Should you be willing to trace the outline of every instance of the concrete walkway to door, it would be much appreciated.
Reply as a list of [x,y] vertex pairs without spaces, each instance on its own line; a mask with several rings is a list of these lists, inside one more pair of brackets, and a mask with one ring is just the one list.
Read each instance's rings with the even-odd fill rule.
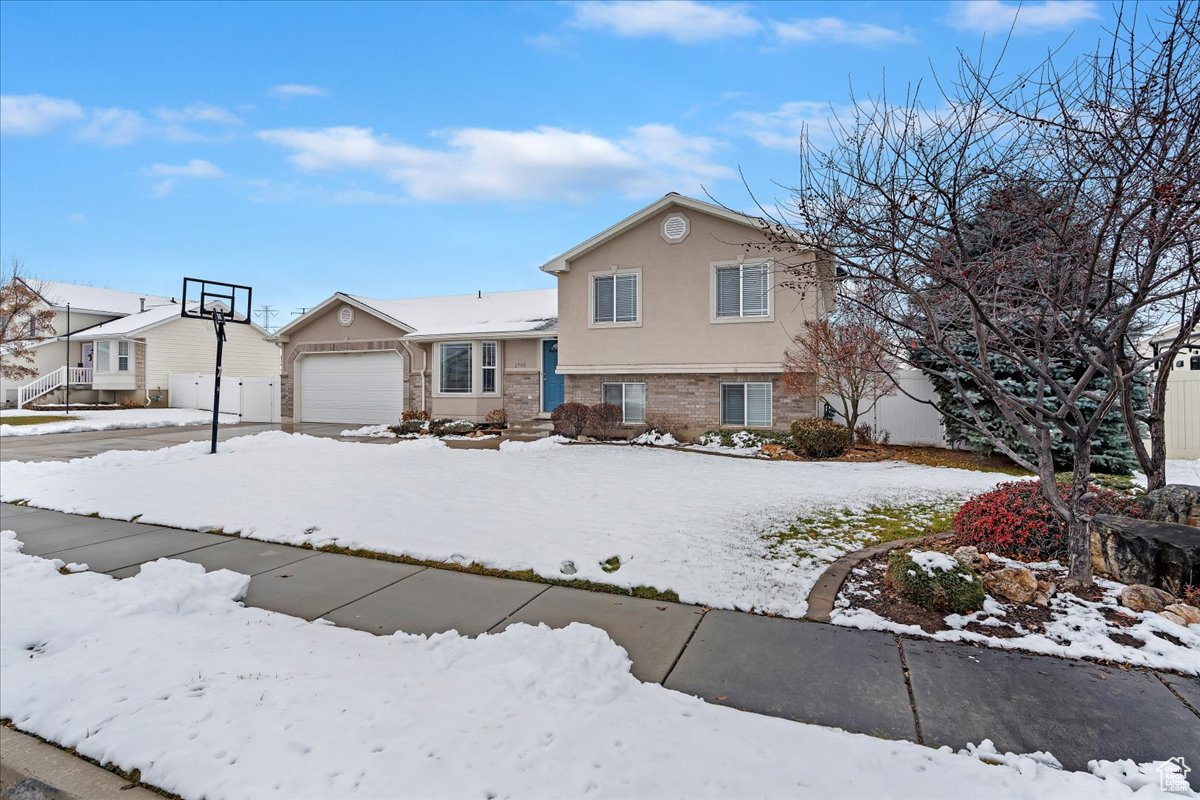
[[[1088,759],[1131,759],[1142,762],[1200,753],[1200,679],[1140,669],[1116,669],[1092,663],[918,639],[802,621],[766,617],[345,556],[244,539],[73,515],[0,504],[0,528],[15,531],[29,553],[81,563],[119,578],[135,575],[142,563],[162,557],[180,558],[211,569],[228,568],[253,576],[245,604],[313,620],[318,618],[375,634],[457,632],[474,636],[522,623],[562,626],[577,621],[604,628],[630,654],[634,676],[735,708],[889,738],[957,748],[991,738],[1002,752],[1050,751],[1069,769],[1085,769]],[[1200,789],[1200,770],[1194,770],[1193,783]]]

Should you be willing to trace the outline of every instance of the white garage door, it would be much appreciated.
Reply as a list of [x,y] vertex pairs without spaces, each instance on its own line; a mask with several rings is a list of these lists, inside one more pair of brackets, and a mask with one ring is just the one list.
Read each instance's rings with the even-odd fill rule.
[[399,420],[403,407],[403,359],[396,352],[371,352],[365,353],[304,354],[300,359],[298,396],[300,421],[373,424],[395,423]]

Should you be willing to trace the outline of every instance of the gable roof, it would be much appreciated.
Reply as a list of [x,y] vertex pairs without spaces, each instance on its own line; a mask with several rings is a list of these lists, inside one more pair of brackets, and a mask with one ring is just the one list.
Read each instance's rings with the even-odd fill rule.
[[[175,302],[167,302],[166,304],[147,309],[146,311],[121,317],[72,333],[72,338],[93,338],[97,339],[116,338],[126,338],[138,335],[158,326],[180,319],[182,306]],[[269,334],[262,328],[251,322],[252,327],[265,337]],[[189,310],[198,307],[199,303],[189,304]],[[202,329],[209,329],[206,324]]]
[[174,302],[174,298],[143,293],[131,292],[53,281],[36,281],[22,279],[29,288],[37,292],[48,305],[58,309],[65,308],[69,303],[73,311],[90,312],[120,316],[141,313],[143,299],[147,308]]
[[671,206],[676,206],[706,214],[757,229],[761,226],[763,219],[732,211],[720,206],[671,192],[661,198],[542,265],[540,269],[549,273],[557,273],[569,271],[571,261],[613,239]]
[[552,330],[557,328],[557,289],[539,289],[383,300],[338,292],[276,332],[275,337],[283,337],[303,322],[324,311],[329,305],[340,301],[365,311],[405,331],[406,338],[415,340],[461,336],[516,334]]

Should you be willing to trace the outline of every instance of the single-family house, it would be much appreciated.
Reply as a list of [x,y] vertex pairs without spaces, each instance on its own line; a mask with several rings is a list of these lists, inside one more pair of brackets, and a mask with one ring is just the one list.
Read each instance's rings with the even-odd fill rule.
[[298,422],[388,423],[405,410],[425,410],[435,417],[482,420],[490,410],[503,408],[511,421],[547,417],[562,402],[619,405],[626,425],[640,425],[656,417],[670,417],[676,424],[699,431],[714,427],[781,428],[818,412],[815,393],[789,390],[782,381],[785,352],[808,320],[822,319],[833,300],[833,278],[814,252],[773,252],[756,218],[672,193],[564,252],[540,268],[556,280],[557,288],[395,300],[336,293],[276,333],[283,346],[282,413]]
[[[1164,415],[1167,458],[1176,459],[1200,459],[1200,331],[1192,331],[1185,340],[1185,344],[1171,362],[1163,365],[1163,369],[1168,369]],[[1175,339],[1179,332],[1179,325],[1164,329],[1151,337],[1148,344],[1155,353]]]
[[[39,306],[54,311],[51,326],[32,346],[36,376],[0,384],[5,406],[20,406],[60,399],[69,385],[72,402],[127,402],[158,406],[169,405],[171,374],[211,374],[214,370],[216,344],[211,323],[180,318],[181,307],[176,298],[50,281],[25,281],[40,297]],[[222,372],[228,375],[277,378],[280,367],[280,349],[261,328],[251,325],[229,325]]]

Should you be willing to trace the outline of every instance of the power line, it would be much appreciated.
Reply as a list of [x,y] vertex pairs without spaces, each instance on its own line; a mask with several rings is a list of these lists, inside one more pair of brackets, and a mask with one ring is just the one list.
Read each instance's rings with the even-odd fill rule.
[[262,327],[269,333],[274,333],[274,327],[270,321],[279,314],[278,310],[268,305],[264,305],[260,309],[253,311],[254,316],[263,320]]

